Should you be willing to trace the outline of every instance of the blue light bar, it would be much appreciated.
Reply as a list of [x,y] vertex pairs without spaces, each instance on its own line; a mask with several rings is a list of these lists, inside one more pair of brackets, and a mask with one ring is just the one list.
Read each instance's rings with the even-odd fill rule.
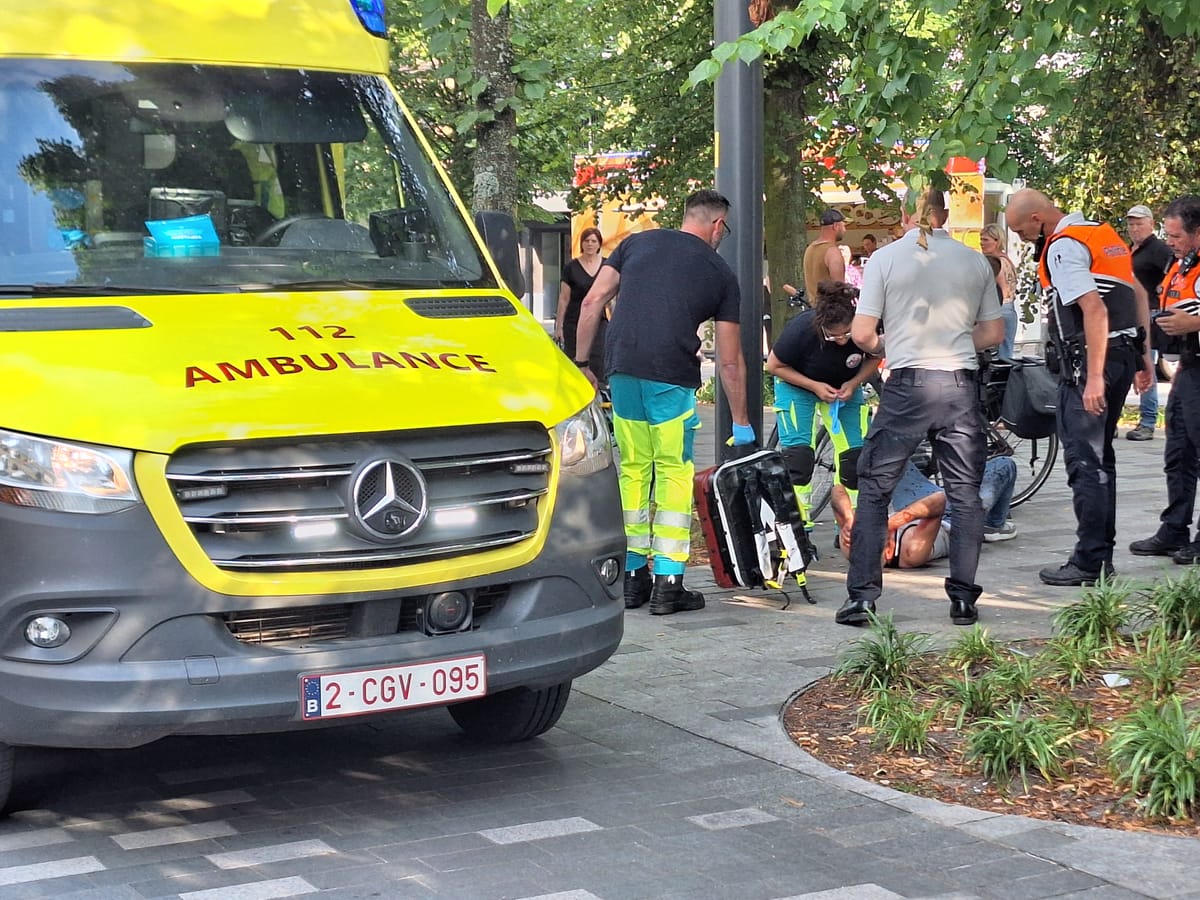
[[384,0],[350,0],[351,5],[363,26],[369,33],[382,38],[387,38],[387,27],[385,19],[385,9]]

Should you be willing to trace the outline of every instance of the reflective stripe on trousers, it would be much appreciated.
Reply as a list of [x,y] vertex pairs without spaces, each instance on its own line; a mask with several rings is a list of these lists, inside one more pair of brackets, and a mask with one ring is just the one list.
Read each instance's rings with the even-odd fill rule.
[[[655,574],[682,574],[689,556],[694,472],[693,447],[695,431],[701,423],[695,409],[695,392],[690,388],[616,374],[610,377],[614,430],[620,453],[619,483],[629,552],[658,557]],[[656,510],[651,524],[649,511],[652,492]]]

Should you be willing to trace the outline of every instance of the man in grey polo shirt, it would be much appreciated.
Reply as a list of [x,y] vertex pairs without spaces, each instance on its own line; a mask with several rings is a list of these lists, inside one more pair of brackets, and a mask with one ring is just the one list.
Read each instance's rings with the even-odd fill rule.
[[[847,580],[848,598],[834,616],[838,624],[866,625],[882,592],[882,555],[886,544],[889,502],[911,455],[923,439],[929,436],[955,516],[949,548],[950,576],[944,583],[953,624],[968,625],[977,620],[976,602],[982,591],[975,581],[984,526],[979,490],[986,458],[986,443],[978,408],[977,351],[1000,344],[1005,332],[992,269],[984,256],[953,239],[943,228],[948,217],[943,193],[931,190],[919,201],[919,227],[874,253],[867,268],[851,332],[853,341],[867,353],[886,354],[889,373],[859,461],[859,491]],[[884,337],[876,333],[882,322]]]

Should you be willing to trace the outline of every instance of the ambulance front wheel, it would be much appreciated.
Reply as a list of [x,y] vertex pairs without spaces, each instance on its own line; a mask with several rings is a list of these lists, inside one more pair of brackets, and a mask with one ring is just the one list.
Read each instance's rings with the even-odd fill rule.
[[447,708],[455,722],[470,739],[483,743],[494,744],[514,743],[531,739],[545,732],[555,725],[563,713],[571,690],[572,681],[540,689],[518,688],[453,705]]
[[12,792],[14,778],[14,768],[15,752],[14,747],[5,743],[0,743],[0,816],[6,815],[8,803]]

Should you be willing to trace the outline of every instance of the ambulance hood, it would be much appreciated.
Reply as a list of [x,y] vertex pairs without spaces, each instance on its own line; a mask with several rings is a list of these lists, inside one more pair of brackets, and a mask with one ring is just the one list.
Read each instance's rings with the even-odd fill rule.
[[327,293],[252,293],[76,299],[10,300],[0,311],[0,376],[8,387],[0,427],[30,434],[159,453],[200,442],[361,433],[535,420],[549,428],[585,407],[594,392],[531,316],[500,295],[339,291]]

